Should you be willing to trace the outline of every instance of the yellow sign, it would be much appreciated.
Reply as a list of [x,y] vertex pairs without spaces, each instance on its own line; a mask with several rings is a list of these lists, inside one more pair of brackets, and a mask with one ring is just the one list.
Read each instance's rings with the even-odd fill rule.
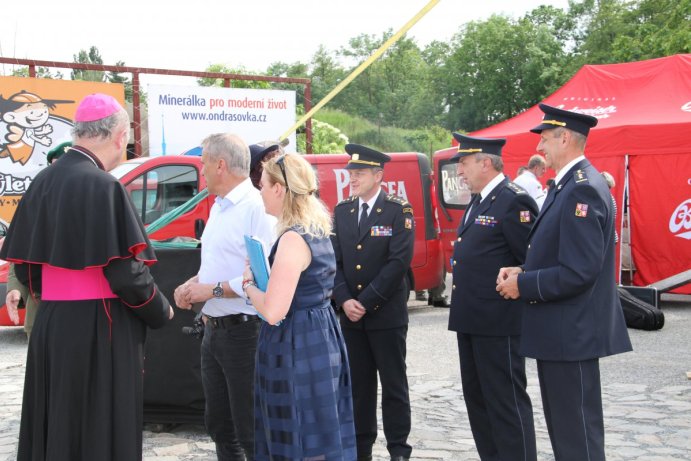
[[74,115],[78,104],[82,98],[91,93],[104,93],[113,96],[124,106],[124,88],[121,84],[14,77],[0,77],[0,219],[6,223],[10,221],[21,198],[35,177],[47,164],[46,155],[54,147],[66,141],[70,141]]

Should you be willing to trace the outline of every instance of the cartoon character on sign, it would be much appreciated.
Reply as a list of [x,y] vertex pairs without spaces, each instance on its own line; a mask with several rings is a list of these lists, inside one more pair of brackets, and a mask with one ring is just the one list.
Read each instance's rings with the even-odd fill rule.
[[18,162],[24,165],[30,160],[37,146],[49,147],[52,143],[53,126],[47,122],[51,119],[50,112],[58,104],[75,102],[70,100],[55,100],[43,99],[37,95],[23,90],[5,99],[0,94],[0,115],[7,126],[7,132],[4,138],[4,142],[0,142],[0,158],[9,158],[14,162]]

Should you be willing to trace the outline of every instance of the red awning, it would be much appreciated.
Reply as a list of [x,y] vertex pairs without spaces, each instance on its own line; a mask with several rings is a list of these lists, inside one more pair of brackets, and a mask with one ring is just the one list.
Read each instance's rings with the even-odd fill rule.
[[[586,65],[566,84],[543,101],[550,105],[595,116],[599,121],[597,127],[591,130],[586,151],[589,158],[620,155],[691,154],[691,57],[691,53],[644,61],[619,64],[597,65]],[[473,137],[507,137],[507,143],[503,150],[503,156],[507,161],[517,160],[524,161],[535,152],[539,137],[528,130],[539,124],[543,114],[536,105],[517,116],[493,126],[470,133]]]

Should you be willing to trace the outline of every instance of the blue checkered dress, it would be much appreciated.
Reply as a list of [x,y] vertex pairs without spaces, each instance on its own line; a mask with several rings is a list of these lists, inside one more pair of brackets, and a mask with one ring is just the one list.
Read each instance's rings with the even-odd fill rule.
[[[287,318],[278,326],[262,325],[258,341],[255,386],[255,460],[300,460],[349,461],[357,459],[352,404],[351,379],[346,349],[340,327],[329,301],[334,283],[336,265],[332,244],[328,238],[315,239],[302,235],[312,251],[312,261],[309,267],[302,273]],[[269,258],[272,264],[277,244],[275,244]]]

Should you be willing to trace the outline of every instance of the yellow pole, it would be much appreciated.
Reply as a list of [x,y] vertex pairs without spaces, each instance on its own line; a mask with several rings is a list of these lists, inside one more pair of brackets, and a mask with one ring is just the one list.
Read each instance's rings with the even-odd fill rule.
[[428,4],[423,8],[398,31],[392,36],[377,50],[366,60],[361,63],[349,76],[342,81],[327,95],[323,99],[301,118],[278,139],[282,140],[286,138],[334,97],[353,80],[385,52],[391,46],[397,41],[415,24],[435,6],[441,0],[430,0]]

